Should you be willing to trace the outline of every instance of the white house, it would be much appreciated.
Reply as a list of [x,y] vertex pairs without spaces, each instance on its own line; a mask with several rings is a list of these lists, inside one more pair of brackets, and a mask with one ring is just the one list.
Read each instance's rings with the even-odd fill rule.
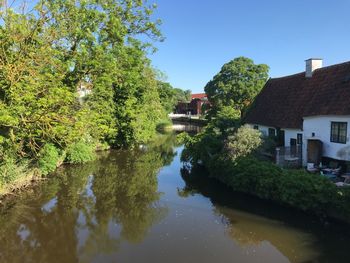
[[245,122],[253,126],[266,135],[276,135],[281,146],[295,146],[302,149],[302,161],[304,165],[309,162],[317,163],[326,158],[342,161],[350,161],[350,131],[349,127],[350,121],[350,62],[330,66],[326,67],[322,67],[322,59],[308,59],[306,62],[306,68],[305,72],[280,78],[269,79],[259,95],[257,97],[245,118]]

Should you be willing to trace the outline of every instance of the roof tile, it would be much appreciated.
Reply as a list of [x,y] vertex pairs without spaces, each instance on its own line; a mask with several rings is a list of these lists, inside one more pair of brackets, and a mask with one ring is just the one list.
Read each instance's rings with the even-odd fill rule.
[[280,78],[269,79],[260,93],[256,98],[245,118],[245,122],[283,128],[302,128],[303,117],[321,115],[350,115],[350,80],[346,80],[350,77],[350,62],[344,63],[322,68],[315,70],[311,78],[305,78],[305,72]]

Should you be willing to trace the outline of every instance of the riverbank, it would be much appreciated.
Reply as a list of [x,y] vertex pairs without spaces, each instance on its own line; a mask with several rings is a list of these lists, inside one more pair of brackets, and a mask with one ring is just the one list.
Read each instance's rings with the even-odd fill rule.
[[174,122],[178,122],[195,125],[199,125],[204,126],[208,124],[208,120],[204,118],[201,118],[197,116],[177,116],[179,117],[174,116],[170,119]]
[[1,205],[2,201],[6,200],[10,198],[14,198],[23,191],[24,191],[34,186],[38,182],[44,179],[43,178],[42,176],[37,174],[37,172],[33,170],[26,172],[22,175],[22,177],[15,181],[11,183],[3,185],[0,188],[0,203]]
[[[7,169],[7,170],[11,169],[11,172],[16,174],[15,180],[0,184],[0,204],[4,201],[14,198],[34,187],[42,181],[57,175],[59,170],[67,166],[88,165],[102,154],[100,153],[118,150],[122,150],[121,148],[117,149],[104,145],[98,144],[93,147],[89,147],[92,145],[77,145],[80,147],[74,147],[74,154],[70,153],[67,158],[67,152],[63,152],[59,155],[54,154],[55,158],[54,159],[52,153],[47,156],[45,164],[50,163],[51,165],[51,169],[48,173],[44,173],[43,170],[38,167],[38,164],[29,166],[27,163],[22,165],[13,163]],[[169,144],[164,140],[174,134],[171,132],[167,132],[163,133],[156,133],[147,145]],[[131,149],[138,148],[140,147],[129,147]],[[143,149],[149,148],[148,147],[142,148]]]
[[51,173],[55,172],[58,168],[64,164],[82,164],[94,160],[97,151],[106,150],[110,148],[98,143],[94,144],[80,141],[75,143],[64,149],[60,149],[49,143],[44,145],[38,155],[38,159],[26,159],[24,158],[16,161],[15,157],[8,157],[1,163],[0,170],[0,200],[4,198],[8,195],[12,195],[30,187],[36,182],[44,178]]
[[282,169],[269,162],[259,160],[254,157],[246,157],[238,159],[234,162],[221,156],[213,159],[206,167],[211,177],[217,179],[235,191],[255,196],[262,199],[271,201],[287,207],[295,208],[317,216],[323,218],[328,218],[350,223],[350,188],[338,188],[326,178],[319,175],[307,173],[305,170],[298,170]]
[[79,165],[63,165],[49,178],[0,207],[0,262],[40,262],[43,258],[49,262],[91,262],[101,259],[112,262],[116,259],[125,263],[140,262],[200,262],[204,263],[219,262],[260,262],[262,257],[266,262],[317,262],[324,263],[331,262],[344,263],[348,262],[347,247],[350,241],[349,227],[331,222],[326,224],[304,213],[253,197],[237,193],[216,180],[207,177],[202,170],[198,171],[197,179],[188,177],[182,166],[180,155],[183,147],[176,143],[175,136],[161,136],[157,141],[142,149],[113,150],[99,153],[95,161]]
[[252,195],[262,199],[271,201],[288,207],[292,207],[323,218],[332,218],[350,223],[350,188],[339,188],[327,178],[319,175],[307,173],[305,170],[282,169],[270,161],[267,161],[262,154],[269,148],[268,139],[261,137],[261,134],[248,126],[238,126],[231,131],[225,133],[226,129],[222,132],[218,129],[218,125],[210,125],[200,133],[193,137],[189,137],[185,138],[185,148],[182,154],[182,160],[194,166],[199,164],[204,166],[208,171],[210,176],[217,179],[236,191]]

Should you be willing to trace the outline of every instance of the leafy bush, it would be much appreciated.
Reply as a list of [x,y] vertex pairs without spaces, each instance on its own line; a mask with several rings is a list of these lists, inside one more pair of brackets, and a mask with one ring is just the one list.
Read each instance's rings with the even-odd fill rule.
[[18,164],[14,158],[10,157],[4,157],[0,163],[0,186],[1,186],[12,183],[20,177],[25,175],[25,171],[27,168],[26,164],[22,163],[23,164]]
[[240,123],[240,112],[234,108],[228,106],[224,106],[216,113],[215,117],[211,119],[210,124],[212,126],[218,129],[222,134],[226,135],[231,131],[238,127]]
[[246,156],[256,150],[262,143],[261,135],[259,131],[251,128],[247,125],[245,125],[239,128],[238,128],[237,132],[233,134],[234,135],[228,137],[226,144],[226,149],[231,159],[234,160],[239,157],[244,156]]
[[214,157],[216,155],[222,151],[224,144],[222,138],[222,133],[215,128],[209,125],[209,126],[205,128],[202,132],[198,134],[193,137],[188,136],[185,140],[185,147],[181,155],[181,160],[192,164],[196,164],[199,162],[205,163],[209,163]]
[[276,202],[294,207],[304,211],[308,211],[316,214],[329,215],[342,215],[350,220],[350,210],[347,205],[350,201],[350,189],[339,189],[329,180],[316,174],[310,174],[302,170],[284,170],[274,165],[273,163],[261,161],[253,157],[245,157],[237,159],[235,162],[227,158],[221,156],[211,162],[208,168],[212,177],[215,177],[232,188],[233,190],[254,195],[260,198],[276,201]]
[[66,156],[66,160],[70,163],[74,164],[83,163],[94,160],[95,158],[95,149],[94,145],[85,143],[86,142],[80,141],[75,143],[74,143],[70,146],[67,149]]
[[43,175],[46,175],[55,170],[57,166],[60,156],[58,151],[56,147],[52,144],[48,143],[40,150],[38,164],[41,171]]

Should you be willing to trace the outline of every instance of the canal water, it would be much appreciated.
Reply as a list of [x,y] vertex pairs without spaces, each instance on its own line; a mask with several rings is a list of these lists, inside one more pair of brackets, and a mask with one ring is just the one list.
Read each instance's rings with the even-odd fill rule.
[[141,149],[122,151],[114,151],[101,153],[96,161],[84,165],[63,167],[51,178],[3,205],[0,212],[0,262],[66,263],[75,262],[140,262],[144,263],[229,262],[301,262],[350,262],[350,232],[347,226],[334,223],[323,223],[315,218],[250,197],[234,193],[215,180],[207,178],[204,171],[197,170],[190,175],[179,160],[183,147],[176,144],[175,135],[162,135],[153,143]]

